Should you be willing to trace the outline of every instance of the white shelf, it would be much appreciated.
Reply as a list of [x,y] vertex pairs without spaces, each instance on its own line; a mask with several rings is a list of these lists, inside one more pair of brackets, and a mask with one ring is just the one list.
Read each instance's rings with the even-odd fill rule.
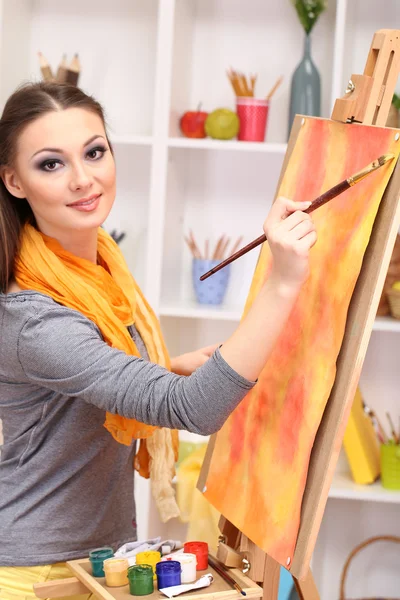
[[208,138],[198,139],[174,137],[168,139],[168,146],[172,148],[185,148],[209,150],[225,150],[245,152],[257,152],[273,154],[285,154],[287,147],[286,143],[251,142],[245,142],[234,140],[217,140]]
[[152,145],[153,141],[153,136],[137,135],[110,135],[110,139],[112,144],[117,145],[129,145],[148,146]]
[[388,490],[382,487],[380,480],[368,485],[364,485],[356,484],[351,478],[350,474],[344,473],[335,473],[329,494],[329,498],[375,502],[394,503],[400,503],[400,491],[394,491]]
[[[197,319],[207,319],[216,320],[235,321],[239,322],[241,318],[243,310],[236,307],[224,305],[220,306],[215,306],[201,305],[194,302],[179,302],[172,304],[166,303],[161,305],[159,312],[160,316]],[[374,331],[400,332],[400,321],[389,317],[377,317],[373,326]]]
[[376,331],[381,331],[400,332],[400,321],[390,317],[377,317],[374,324],[373,329]]
[[227,321],[239,321],[243,312],[236,307],[230,307],[225,305],[221,306],[211,306],[205,305],[203,306],[194,302],[189,302],[169,304],[161,304],[159,312],[160,316],[167,317],[216,320]]

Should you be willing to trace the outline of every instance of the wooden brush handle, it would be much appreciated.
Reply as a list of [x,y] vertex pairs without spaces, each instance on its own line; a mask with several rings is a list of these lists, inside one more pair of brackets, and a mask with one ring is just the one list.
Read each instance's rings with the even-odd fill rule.
[[202,281],[206,279],[210,276],[226,266],[238,258],[259,245],[266,241],[266,237],[264,233],[263,235],[258,238],[254,240],[244,247],[236,252],[232,255],[214,267],[206,273],[200,276],[200,280]]
[[303,211],[308,214],[312,212],[337,196],[348,189],[350,185],[347,180],[344,180],[314,200],[308,208]]
[[[203,281],[218,271],[253,249],[265,242],[267,239],[265,233],[251,242],[211,269],[211,270],[200,276],[200,280]],[[347,180],[344,180],[314,200],[308,208],[304,212],[308,214],[312,212],[329,201],[348,189],[350,185]]]

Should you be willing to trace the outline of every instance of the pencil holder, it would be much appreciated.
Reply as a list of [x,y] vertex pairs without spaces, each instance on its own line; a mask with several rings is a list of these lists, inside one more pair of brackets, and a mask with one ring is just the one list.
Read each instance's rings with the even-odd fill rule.
[[192,266],[192,276],[194,289],[197,301],[201,304],[218,305],[222,303],[224,299],[228,284],[230,275],[230,264],[203,281],[200,281],[200,276],[207,272],[221,262],[218,260],[193,259]]
[[263,142],[265,139],[268,113],[269,109],[269,102],[265,99],[258,99],[251,97],[241,97],[237,97],[236,106],[237,114],[240,121],[240,126],[238,136],[238,141],[254,141]]
[[400,490],[400,445],[388,443],[390,444],[381,444],[381,482],[383,487],[387,489],[396,490]]

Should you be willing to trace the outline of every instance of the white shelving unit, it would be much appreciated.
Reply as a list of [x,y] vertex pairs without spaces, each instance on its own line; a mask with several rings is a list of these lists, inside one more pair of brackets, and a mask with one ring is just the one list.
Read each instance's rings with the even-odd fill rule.
[[330,498],[336,499],[353,500],[365,502],[394,503],[394,504],[400,504],[400,491],[391,491],[383,488],[379,481],[367,486],[354,483],[349,474],[339,472],[335,474],[329,495]]
[[[116,205],[105,226],[128,234],[120,245],[135,276],[160,318],[172,355],[225,339],[238,324],[253,274],[258,251],[248,254],[234,265],[225,304],[218,308],[201,307],[195,303],[191,279],[191,258],[182,238],[192,227],[199,244],[209,237],[213,243],[224,231],[233,239],[243,234],[245,243],[258,236],[272,202],[286,149],[290,77],[302,55],[303,33],[290,0],[263,0],[113,0],[69,0],[66,4],[47,0],[0,0],[0,106],[22,80],[40,77],[36,51],[41,50],[55,69],[64,53],[79,53],[82,65],[81,87],[100,101],[105,107],[117,164],[118,184]],[[366,487],[354,486],[346,472],[346,461],[341,461],[333,483],[314,558],[314,572],[323,600],[338,598],[338,578],[348,551],[368,535],[400,532],[399,508],[400,494],[384,491],[379,483]],[[400,3],[396,0],[372,4],[357,0],[330,0],[312,35],[312,54],[322,77],[322,116],[329,118],[334,100],[343,93],[351,73],[362,73],[374,30],[400,26]],[[179,133],[179,116],[202,102],[204,111],[222,107],[235,108],[233,95],[225,71],[229,66],[258,74],[257,91],[263,96],[282,73],[285,80],[271,103],[266,143],[185,139]],[[366,401],[384,421],[386,409],[398,416],[398,364],[400,322],[379,318],[375,323],[360,383]],[[173,538],[178,524],[172,522],[162,529],[153,506],[147,483],[138,480],[137,505],[140,538],[161,531]],[[361,597],[367,588],[379,590],[380,595],[395,596],[397,568],[385,573],[385,593],[378,572],[360,570],[351,591]]]

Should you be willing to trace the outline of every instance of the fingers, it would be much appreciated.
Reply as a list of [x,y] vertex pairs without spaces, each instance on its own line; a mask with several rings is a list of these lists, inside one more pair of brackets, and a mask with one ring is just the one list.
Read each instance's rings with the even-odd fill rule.
[[303,219],[288,231],[287,236],[289,239],[292,238],[296,240],[300,240],[301,239],[310,232],[315,231],[315,225],[311,219]]
[[204,347],[199,350],[201,353],[205,354],[210,357],[221,344],[222,343],[217,343],[219,344],[214,344]]
[[299,254],[304,254],[304,255],[308,254],[309,250],[314,246],[317,240],[317,234],[315,230],[313,230],[306,234],[306,235],[296,242],[296,248]]
[[273,204],[270,213],[271,216],[273,216],[274,220],[282,219],[286,219],[289,215],[297,211],[303,211],[308,208],[311,204],[311,202],[296,202],[292,200],[282,197],[278,197],[276,201]]
[[268,237],[272,229],[279,227],[283,224],[285,225],[284,229],[288,231],[294,227],[300,222],[305,219],[310,219],[309,215],[303,212],[312,203],[308,202],[297,202],[281,197],[279,197],[273,205],[263,227],[268,239]]
[[305,222],[312,223],[312,217],[305,213],[300,211],[296,211],[283,220],[280,224],[282,231],[290,231],[297,227],[300,223]]

